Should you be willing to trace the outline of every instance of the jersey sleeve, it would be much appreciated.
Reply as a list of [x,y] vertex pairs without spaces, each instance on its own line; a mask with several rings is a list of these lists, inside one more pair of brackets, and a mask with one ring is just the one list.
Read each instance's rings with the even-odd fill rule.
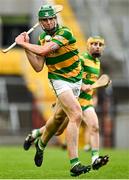
[[74,43],[75,41],[76,43],[76,40],[71,31],[67,29],[61,29],[61,31],[60,29],[52,39],[52,41],[56,43],[60,46],[63,46]]
[[42,45],[44,41],[44,39],[46,35],[46,33],[44,31],[43,33],[39,35],[37,43],[38,45]]

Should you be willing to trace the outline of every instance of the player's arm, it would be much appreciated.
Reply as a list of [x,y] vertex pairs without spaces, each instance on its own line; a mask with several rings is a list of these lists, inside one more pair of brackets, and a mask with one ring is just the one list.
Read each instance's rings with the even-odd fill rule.
[[45,60],[45,56],[50,53],[58,49],[59,47],[60,49],[60,46],[54,42],[50,42],[43,46],[37,45],[32,44],[28,43],[25,42],[23,45],[23,46],[25,49],[26,54],[29,61],[33,68],[36,72],[40,72],[43,68]]
[[16,37],[15,41],[16,43],[24,48],[28,59],[34,70],[38,72],[42,70],[44,63],[44,59],[45,59],[44,57],[48,54],[60,48],[60,47],[57,43],[53,42],[52,41],[48,43],[43,46],[34,44],[30,44],[28,40],[29,37],[28,36],[26,32],[25,32],[23,33],[22,33],[18,36]]
[[48,43],[47,43],[43,46],[38,45],[29,43],[30,42],[26,42],[24,37],[23,33],[19,35],[18,35],[15,40],[16,43],[21,46],[25,49],[26,49],[38,55],[45,56],[51,52],[53,52],[53,51],[58,49],[59,48],[61,47],[56,43],[51,41]]
[[45,58],[30,51],[26,49],[25,48],[26,55],[31,65],[36,72],[39,72],[43,69],[45,61]]
[[32,44],[25,42],[22,43],[18,45],[20,45],[25,49],[26,49],[36,54],[41,56],[45,56],[50,53],[58,49],[59,47],[60,49],[60,46],[54,42],[50,42],[46,44],[43,46]]

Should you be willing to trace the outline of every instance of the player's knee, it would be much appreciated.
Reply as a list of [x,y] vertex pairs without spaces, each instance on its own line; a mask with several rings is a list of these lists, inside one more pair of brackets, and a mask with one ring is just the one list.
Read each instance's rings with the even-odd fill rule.
[[91,128],[91,133],[98,133],[99,131],[99,126],[97,125],[92,125]]
[[79,108],[75,110],[77,111],[73,111],[71,114],[71,116],[70,120],[77,123],[77,126],[79,126],[81,122],[82,117],[82,113],[81,108],[79,109]]
[[79,112],[75,114],[74,117],[75,121],[79,124],[81,123],[82,118],[82,114],[83,113]]

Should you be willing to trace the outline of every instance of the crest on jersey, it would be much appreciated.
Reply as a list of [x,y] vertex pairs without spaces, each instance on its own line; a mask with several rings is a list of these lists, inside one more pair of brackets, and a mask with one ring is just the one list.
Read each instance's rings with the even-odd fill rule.
[[64,30],[61,31],[57,34],[62,35],[64,34]]

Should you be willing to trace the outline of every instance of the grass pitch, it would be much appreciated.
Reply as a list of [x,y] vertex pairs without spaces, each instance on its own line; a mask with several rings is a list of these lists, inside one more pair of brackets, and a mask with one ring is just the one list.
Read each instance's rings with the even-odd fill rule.
[[[33,160],[35,152],[35,148],[32,148],[28,151],[24,151],[22,147],[21,146],[7,147],[9,146],[3,147],[1,145],[0,150],[0,179],[72,179],[74,178],[70,176],[69,169],[70,167],[68,158],[67,151],[64,151],[59,148],[49,148],[51,147],[46,148],[44,158],[44,164],[40,167],[36,167]],[[115,150],[107,149],[105,150],[101,150],[100,153],[106,155],[107,153],[110,157],[110,160],[108,164],[97,171],[93,171],[93,170],[89,173],[81,175],[79,177],[73,179],[129,179],[129,150]],[[79,151],[80,159],[83,164],[90,164],[90,152],[85,152],[82,150]]]

